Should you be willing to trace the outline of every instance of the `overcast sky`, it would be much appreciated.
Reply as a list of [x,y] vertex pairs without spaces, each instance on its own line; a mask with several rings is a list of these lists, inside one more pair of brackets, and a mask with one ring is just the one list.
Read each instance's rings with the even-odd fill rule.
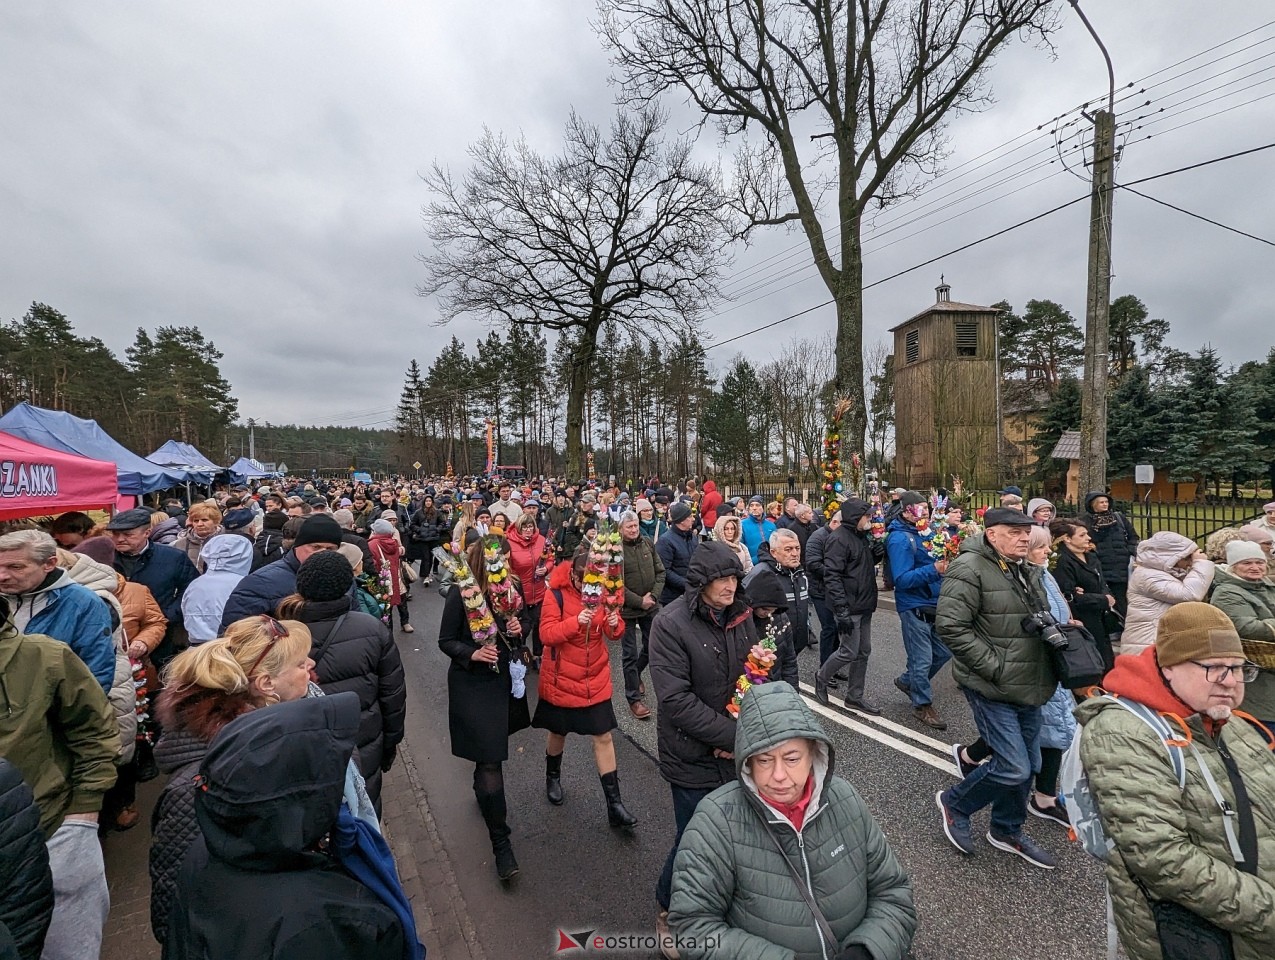
[[[467,146],[488,126],[555,152],[570,108],[605,125],[613,109],[607,58],[588,24],[593,5],[583,0],[433,0],[371,3],[279,1],[206,3],[66,1],[0,5],[0,318],[19,317],[34,300],[64,311],[81,334],[99,336],[121,354],[139,326],[196,325],[223,351],[222,370],[238,397],[241,416],[282,422],[388,425],[411,357],[428,366],[441,339],[434,302],[416,296],[427,242],[419,210],[430,198],[418,174],[436,158],[461,173]],[[1160,124],[1131,133],[1117,175],[1123,182],[1265,143],[1275,127],[1275,98],[1240,104],[1275,93],[1275,31],[1265,5],[1239,0],[1089,0],[1085,7],[1112,54],[1119,84],[1137,80],[1250,30],[1246,38],[1149,80],[1149,93],[1117,104],[1121,121],[1164,107]],[[1098,49],[1068,9],[1053,57],[1024,45],[1005,51],[991,71],[995,105],[952,124],[949,184],[880,216],[864,265],[871,282],[1086,193],[1087,184],[1057,164],[997,171],[1049,147],[1047,139],[1014,141],[1024,149],[990,165],[977,157],[1106,91],[1106,74]],[[1115,207],[1113,295],[1133,292],[1173,325],[1173,345],[1193,350],[1208,340],[1232,363],[1264,355],[1275,338],[1265,280],[1271,275],[1272,248],[1122,193]],[[867,292],[866,342],[930,304],[941,272],[963,302],[1054,298],[1083,318],[1088,202]],[[738,253],[727,288],[738,296],[706,324],[716,342],[828,299],[797,234],[773,229]],[[1275,196],[1267,187],[1275,156],[1271,151],[1146,184],[1145,192],[1250,232],[1275,239]],[[834,314],[827,308],[711,353],[721,366],[738,350],[766,359],[778,340],[831,332]],[[469,345],[486,331],[478,320],[451,325]],[[1228,54],[1234,55],[1174,81],[1174,74]],[[982,188],[995,188],[954,207],[945,203]],[[889,226],[943,211],[887,234]]]

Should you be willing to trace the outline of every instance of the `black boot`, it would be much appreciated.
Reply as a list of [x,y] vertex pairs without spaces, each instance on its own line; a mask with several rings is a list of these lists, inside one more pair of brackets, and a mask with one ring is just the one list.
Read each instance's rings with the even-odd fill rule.
[[561,774],[562,754],[555,756],[546,754],[546,792],[548,801],[554,805],[562,805],[564,801],[564,796],[561,783]]
[[519,872],[519,866],[513,852],[510,837],[511,831],[507,823],[507,812],[505,796],[503,790],[495,793],[477,793],[477,800],[489,833],[497,872],[501,881],[508,881]]
[[606,801],[609,822],[612,827],[633,827],[638,823],[637,818],[630,814],[624,806],[621,798],[617,772],[613,771],[600,777]]

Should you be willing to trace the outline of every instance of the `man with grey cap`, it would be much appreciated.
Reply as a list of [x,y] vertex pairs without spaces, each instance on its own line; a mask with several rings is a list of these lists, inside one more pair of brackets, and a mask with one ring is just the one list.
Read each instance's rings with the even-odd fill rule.
[[985,512],[985,532],[967,540],[945,573],[939,595],[935,625],[940,639],[954,656],[954,676],[970,704],[978,731],[992,752],[991,758],[954,786],[935,795],[946,836],[961,853],[971,857],[976,851],[969,818],[983,808],[991,806],[991,824],[986,839],[996,848],[1016,855],[1039,868],[1052,869],[1057,865],[1049,853],[1035,844],[1023,831],[1032,774],[1040,765],[1041,707],[1056,691],[1058,680],[1045,639],[1030,629],[1031,618],[1049,610],[1040,568],[1025,563],[1034,522],[1020,510],[997,507]]
[[[327,550],[337,551],[343,542],[342,529],[331,516],[320,514],[305,518],[291,549],[280,559],[260,568],[241,580],[227,600],[223,613],[221,628],[223,632],[231,624],[246,617],[263,614],[272,614],[280,600],[296,592],[296,575],[302,563],[314,553]],[[351,589],[351,606],[354,610],[355,596]]]
[[176,655],[179,646],[185,643],[185,630],[181,602],[187,586],[200,575],[184,550],[148,541],[151,524],[149,509],[139,507],[118,513],[107,523],[106,530],[115,545],[115,569],[129,581],[142,584],[150,590],[168,621],[164,638],[150,656],[156,668],[161,668]]
[[[1080,758],[1111,850],[1105,863],[1116,930],[1130,960],[1159,960],[1163,956],[1231,956],[1238,960],[1275,957],[1275,819],[1270,804],[1275,794],[1275,761],[1270,748],[1272,732],[1237,713],[1258,670],[1246,657],[1242,639],[1224,612],[1202,602],[1185,602],[1172,606],[1158,622],[1155,643],[1137,655],[1121,655],[1103,681],[1105,695],[1091,697],[1076,709]],[[1193,932],[1189,953],[1169,953],[1170,921]],[[1159,732],[1152,723],[1166,721]]]

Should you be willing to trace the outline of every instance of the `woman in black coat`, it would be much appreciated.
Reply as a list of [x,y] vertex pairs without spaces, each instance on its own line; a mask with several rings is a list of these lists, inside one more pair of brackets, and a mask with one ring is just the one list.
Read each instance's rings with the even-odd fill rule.
[[405,680],[400,655],[385,624],[367,613],[350,609],[349,593],[355,578],[349,562],[339,552],[325,551],[311,555],[297,571],[297,592],[279,602],[278,617],[305,622],[312,634],[311,658],[316,662],[312,675],[327,696],[348,690],[358,694],[361,709],[358,743],[358,766],[378,814],[381,810],[380,793],[383,773],[389,770],[395,758],[397,745],[403,739],[405,710]]
[[36,960],[40,956],[53,911],[53,887],[48,855],[43,833],[40,829],[40,814],[30,789],[18,768],[5,759],[0,758],[0,957],[15,957],[21,960]]
[[[448,671],[449,727],[453,755],[475,763],[473,787],[491,839],[498,875],[506,881],[519,872],[510,841],[502,764],[508,757],[508,736],[531,725],[525,689],[519,697],[514,697],[510,655],[516,658],[525,683],[525,666],[521,659],[522,625],[516,616],[507,618],[492,610],[498,631],[496,643],[483,645],[473,639],[460,586],[454,583],[447,594],[441,620],[438,646],[452,660]],[[479,588],[491,607],[483,555],[483,542],[480,538],[468,547],[465,558]]]
[[440,542],[438,514],[432,496],[424,495],[408,520],[404,545],[406,549],[405,561],[409,563],[417,561],[421,561],[420,574],[428,584],[433,562],[433,550]]
[[1057,518],[1049,527],[1057,552],[1057,559],[1053,574],[1074,615],[1093,636],[1102,655],[1107,671],[1114,665],[1114,657],[1108,624],[1116,599],[1107,585],[1099,558],[1093,549],[1090,534],[1085,524],[1077,520]]

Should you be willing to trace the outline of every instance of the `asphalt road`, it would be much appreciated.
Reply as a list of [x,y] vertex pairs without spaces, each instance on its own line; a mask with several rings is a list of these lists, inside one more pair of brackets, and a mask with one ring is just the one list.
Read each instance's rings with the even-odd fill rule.
[[[623,698],[618,645],[612,649],[613,686],[620,729],[615,741],[625,806],[640,819],[631,835],[609,828],[588,741],[569,737],[563,766],[564,806],[552,807],[544,797],[544,732],[532,729],[515,735],[505,773],[514,846],[522,872],[507,888],[496,879],[486,832],[471,790],[472,765],[451,756],[447,727],[446,659],[436,645],[442,602],[435,588],[416,587],[411,605],[415,634],[396,634],[408,676],[407,736],[432,811],[486,957],[496,960],[543,956],[653,956],[649,949],[608,954],[593,949],[559,952],[559,931],[651,935],[655,918],[654,886],[674,833],[670,795],[656,768],[655,722],[632,719]],[[896,613],[884,605],[874,617],[868,696],[884,708],[882,719],[819,707],[805,691],[835,743],[837,771],[859,789],[912,878],[920,921],[912,952],[916,960],[1098,960],[1106,953],[1104,888],[1100,868],[1055,825],[1030,817],[1025,829],[1060,861],[1056,871],[1042,871],[985,843],[986,811],[974,821],[979,852],[967,860],[943,836],[933,795],[956,780],[948,743],[977,736],[966,704],[946,668],[936,680],[935,704],[951,726],[941,735],[913,720],[909,703],[891,684],[905,660]],[[800,657],[803,683],[812,685],[816,654],[809,650]]]

